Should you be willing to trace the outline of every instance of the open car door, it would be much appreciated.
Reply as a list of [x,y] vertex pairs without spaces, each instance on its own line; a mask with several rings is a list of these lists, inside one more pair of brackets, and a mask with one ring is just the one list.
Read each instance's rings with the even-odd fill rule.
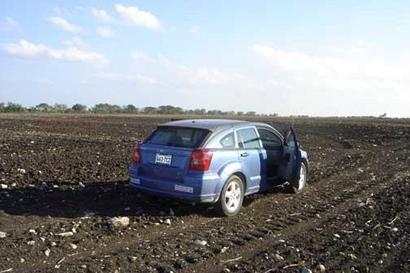
[[288,131],[285,135],[284,143],[284,159],[282,172],[282,176],[285,180],[289,182],[291,186],[296,185],[299,179],[300,175],[300,171],[302,162],[301,153],[299,148],[299,144],[297,140],[296,135],[292,127]]

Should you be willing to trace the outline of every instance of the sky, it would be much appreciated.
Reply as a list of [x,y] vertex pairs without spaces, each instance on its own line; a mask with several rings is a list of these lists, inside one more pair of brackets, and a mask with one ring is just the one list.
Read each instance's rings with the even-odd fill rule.
[[72,0],[68,1],[2,0],[0,4],[0,101],[10,101],[30,106],[45,102],[50,104],[61,103],[69,105],[80,103],[91,106],[97,103],[132,104],[139,107],[171,104],[188,109],[202,108],[241,111],[253,111],[283,115],[340,116],[387,115],[391,117],[410,117],[410,1],[370,1],[279,0],[173,1],[100,1],[94,0],[84,1]]

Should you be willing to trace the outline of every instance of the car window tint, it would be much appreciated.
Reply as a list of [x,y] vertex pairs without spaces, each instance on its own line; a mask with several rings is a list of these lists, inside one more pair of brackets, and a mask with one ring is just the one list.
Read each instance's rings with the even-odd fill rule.
[[255,129],[251,128],[246,128],[248,129],[242,129],[237,131],[238,139],[238,143],[240,147],[245,148],[260,148],[259,138],[256,133]]
[[230,133],[224,137],[220,140],[220,145],[221,143],[222,147],[227,148],[234,148],[235,146],[235,141],[234,134],[232,133]]
[[277,135],[270,131],[265,129],[258,129],[258,132],[263,145],[265,148],[281,146],[282,144],[281,140]]
[[152,133],[152,135],[148,138],[147,143],[159,145],[192,148],[196,148],[202,143],[209,133],[209,131],[204,129],[191,128],[175,127],[169,127],[163,126],[165,127],[160,127]]

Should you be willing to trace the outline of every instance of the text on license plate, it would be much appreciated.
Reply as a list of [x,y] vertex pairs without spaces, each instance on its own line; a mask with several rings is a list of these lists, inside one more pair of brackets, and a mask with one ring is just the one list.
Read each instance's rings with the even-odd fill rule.
[[157,153],[155,157],[155,163],[163,164],[167,165],[171,165],[172,157],[172,155],[168,155],[162,154]]
[[174,185],[174,190],[177,191],[185,192],[189,193],[193,193],[193,187],[190,187],[178,185]]

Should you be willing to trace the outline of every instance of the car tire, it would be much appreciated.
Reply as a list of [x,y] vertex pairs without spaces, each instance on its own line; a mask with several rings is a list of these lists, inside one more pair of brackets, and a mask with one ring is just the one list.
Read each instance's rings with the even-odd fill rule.
[[304,188],[305,188],[307,183],[307,179],[308,171],[306,162],[302,161],[300,169],[300,174],[299,178],[294,180],[295,181],[290,181],[288,187],[288,191],[295,194],[302,192]]
[[234,216],[238,214],[242,206],[244,195],[244,183],[241,177],[236,175],[232,175],[225,183],[221,191],[219,199],[217,203],[217,211],[220,215],[225,216]]

